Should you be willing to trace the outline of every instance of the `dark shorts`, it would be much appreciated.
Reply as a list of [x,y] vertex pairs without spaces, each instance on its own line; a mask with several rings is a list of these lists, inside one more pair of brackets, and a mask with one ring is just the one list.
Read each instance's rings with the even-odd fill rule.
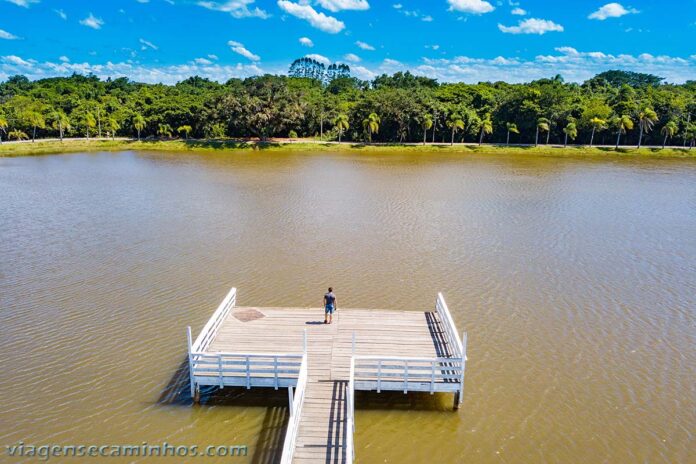
[[335,310],[333,304],[327,304],[329,305],[325,305],[325,313],[328,314],[333,314]]

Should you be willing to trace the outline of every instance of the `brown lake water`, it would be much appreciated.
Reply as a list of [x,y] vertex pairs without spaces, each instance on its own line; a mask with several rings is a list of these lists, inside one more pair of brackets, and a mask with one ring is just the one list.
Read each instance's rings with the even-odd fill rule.
[[[197,408],[176,388],[176,374],[185,358],[187,324],[197,333],[231,286],[239,287],[238,305],[319,306],[325,287],[333,284],[342,306],[430,310],[438,290],[444,293],[458,327],[469,335],[465,398],[461,410],[452,412],[450,395],[359,394],[356,406],[356,456],[360,463],[696,463],[696,162],[691,160],[581,159],[471,155],[323,153],[170,154],[122,152],[0,159],[0,458],[0,462],[36,462],[7,456],[6,444],[122,444],[249,445],[249,456],[218,461],[261,463],[274,461],[286,418],[287,393],[227,391],[207,397]],[[90,462],[84,460],[51,458],[57,462]],[[131,458],[106,462],[146,462]],[[184,462],[179,458],[154,462]]]

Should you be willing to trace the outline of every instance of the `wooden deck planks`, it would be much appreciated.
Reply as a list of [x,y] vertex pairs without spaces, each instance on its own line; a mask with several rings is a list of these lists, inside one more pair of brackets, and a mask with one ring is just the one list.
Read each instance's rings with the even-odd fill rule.
[[[445,356],[448,347],[442,343],[437,314],[429,312],[362,309],[341,309],[334,315],[333,324],[323,325],[323,310],[319,308],[282,308],[236,307],[227,316],[207,350],[208,352],[291,353],[303,353],[304,333],[307,332],[308,379],[295,448],[294,463],[345,463],[347,406],[346,402],[351,355],[370,355],[412,357],[430,357]],[[242,316],[250,310],[258,311],[263,317],[244,322]],[[355,353],[353,353],[353,334],[355,334]]]

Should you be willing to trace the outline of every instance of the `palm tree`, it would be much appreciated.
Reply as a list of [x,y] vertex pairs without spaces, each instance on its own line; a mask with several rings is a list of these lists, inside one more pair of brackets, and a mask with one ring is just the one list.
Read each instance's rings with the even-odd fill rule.
[[162,137],[171,137],[173,132],[171,126],[168,124],[159,124],[157,133]]
[[189,133],[192,131],[192,127],[189,125],[183,125],[177,128],[177,130],[178,134],[183,132],[185,136],[185,139],[188,140]]
[[109,117],[107,121],[107,126],[110,132],[111,132],[112,140],[116,139],[115,138],[115,132],[121,127],[117,120],[113,117]]
[[567,147],[567,142],[569,137],[573,140],[576,138],[578,133],[576,123],[574,122],[569,122],[563,130],[564,134],[565,134],[564,143],[564,147]]
[[543,117],[538,119],[536,129],[535,142],[535,146],[538,146],[538,142],[539,134],[540,131],[546,131],[546,132],[550,131],[550,123],[549,119]]
[[639,133],[638,148],[641,148],[642,138],[643,134],[649,132],[657,121],[658,119],[656,112],[650,108],[646,108],[638,114],[639,125]]
[[342,135],[344,131],[349,129],[350,125],[349,124],[348,116],[342,113],[337,115],[333,122],[335,127],[338,129],[338,142],[341,143]]
[[686,129],[685,132],[685,139],[689,141],[689,150],[691,150],[696,140],[696,124],[689,124]]
[[463,130],[465,126],[464,122],[458,114],[452,114],[446,123],[446,126],[451,129],[451,145],[453,145],[455,133],[458,130]]
[[675,121],[670,121],[665,124],[661,130],[661,134],[664,135],[663,143],[662,148],[664,149],[666,145],[667,140],[675,135],[678,129],[678,127]]
[[617,129],[617,136],[616,149],[619,149],[620,138],[622,134],[626,134],[627,131],[633,129],[634,124],[630,117],[626,115],[619,116],[621,117],[616,117],[613,121],[614,125]]
[[487,115],[485,119],[482,121],[479,142],[479,147],[482,143],[485,134],[491,134],[493,130],[492,122],[490,118],[491,117]]
[[363,121],[363,128],[368,131],[369,141],[371,144],[372,140],[372,133],[378,133],[381,120],[379,116],[375,113],[370,113],[368,117]]
[[20,130],[13,130],[8,133],[8,140],[13,140],[11,139],[18,140],[24,140],[28,139],[28,135],[24,132]]
[[510,134],[511,132],[517,134],[521,133],[520,132],[516,124],[517,123],[513,123],[508,122],[506,125],[507,132],[506,145],[509,145]]
[[62,111],[59,110],[52,113],[51,117],[52,121],[52,128],[59,131],[59,136],[61,141],[63,141],[64,134],[65,130],[70,130],[70,122],[68,116]]
[[589,146],[592,147],[595,133],[596,130],[602,130],[606,128],[606,123],[607,121],[597,117],[593,117],[590,121],[592,128],[591,138]]
[[86,138],[89,140],[90,129],[94,129],[96,125],[96,120],[93,114],[89,112],[85,114]]
[[137,131],[137,137],[139,142],[141,138],[141,131],[145,128],[146,124],[146,122],[143,116],[139,114],[135,114],[133,118],[133,125]]
[[426,143],[427,130],[431,129],[433,125],[433,121],[432,116],[428,113],[427,113],[422,116],[421,127],[422,127],[424,131],[423,138],[423,145],[427,144]]
[[[7,132],[8,124],[8,123],[7,119],[3,116],[0,115],[0,132],[5,133]],[[2,142],[2,137],[0,134],[0,145]]]
[[32,142],[35,142],[36,131],[37,127],[42,129],[45,128],[45,121],[44,116],[40,113],[36,111],[28,111],[25,116],[28,123],[33,127],[32,136]]

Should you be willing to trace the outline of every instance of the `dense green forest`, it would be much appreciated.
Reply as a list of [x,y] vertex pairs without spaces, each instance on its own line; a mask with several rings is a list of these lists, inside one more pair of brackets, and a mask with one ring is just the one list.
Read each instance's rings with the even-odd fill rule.
[[564,82],[561,76],[523,84],[493,83],[442,83],[406,72],[380,76],[369,82],[350,77],[347,69],[336,68],[330,78],[318,78],[305,68],[295,66],[290,76],[267,75],[242,79],[231,79],[223,84],[199,77],[192,77],[173,85],[136,83],[124,78],[102,80],[92,75],[77,75],[30,81],[25,76],[14,76],[0,84],[0,134],[3,140],[52,137],[125,136],[143,138],[224,138],[319,137],[323,139],[359,142],[419,142],[550,143],[645,145],[694,145],[696,130],[696,80],[680,85],[662,83],[662,79],[652,75],[621,71],[607,71],[581,84]]

